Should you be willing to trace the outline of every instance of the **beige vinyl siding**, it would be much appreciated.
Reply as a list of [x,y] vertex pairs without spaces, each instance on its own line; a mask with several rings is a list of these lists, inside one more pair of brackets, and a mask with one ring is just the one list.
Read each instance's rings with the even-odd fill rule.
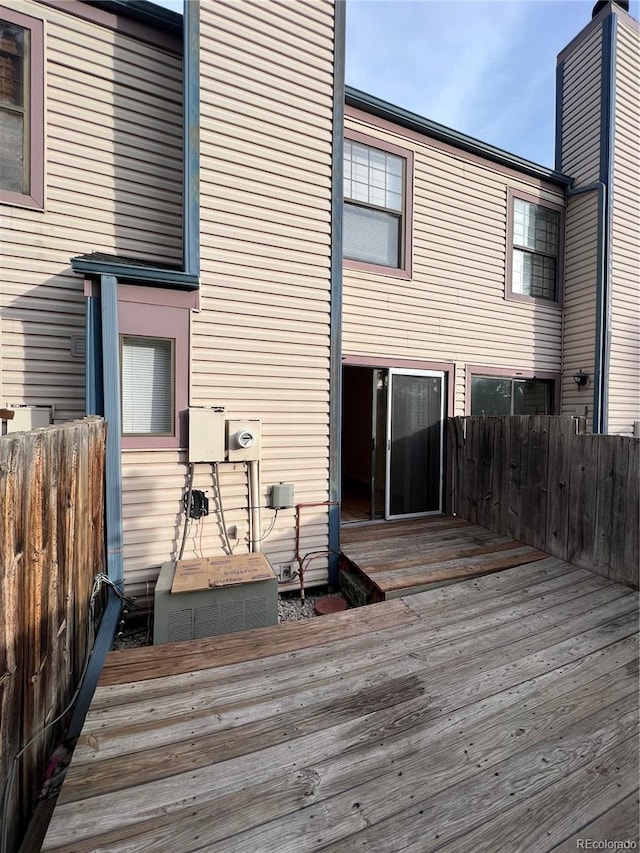
[[8,404],[54,405],[57,422],[84,414],[84,362],[70,353],[70,336],[84,336],[83,280],[70,272],[69,258],[96,250],[165,263],[180,262],[182,170],[181,58],[65,12],[27,0],[2,0],[3,6],[45,21],[45,211],[1,205],[0,252],[3,270],[0,294],[2,302],[1,403]]
[[[181,501],[186,488],[187,474],[184,452],[172,451],[137,451],[127,450],[122,452],[122,481],[125,584],[127,594],[136,598],[139,606],[144,607],[153,591],[152,582],[156,578],[148,573],[149,561],[159,565],[177,555],[181,541],[184,518]],[[193,557],[191,541],[184,553]],[[195,488],[205,488],[198,480]]]
[[561,372],[561,309],[505,300],[505,275],[508,187],[563,204],[563,194],[550,185],[541,190],[533,179],[508,175],[489,162],[481,163],[431,143],[427,137],[417,137],[348,115],[346,127],[414,152],[413,223],[413,273],[411,281],[345,267],[343,275],[343,354],[358,356],[452,362],[456,365],[455,411],[463,415],[465,406],[465,373],[467,364],[519,369]]
[[611,316],[611,350],[609,375],[608,432],[633,434],[633,422],[640,419],[640,156],[639,152],[640,128],[640,34],[620,15],[618,26],[617,44],[614,154],[613,167],[613,188]]
[[[123,452],[123,519],[125,582],[127,594],[136,597],[138,606],[144,608],[151,599],[158,568],[163,562],[176,558],[180,550],[184,528],[183,496],[187,487],[186,451],[138,451],[128,450]],[[224,550],[222,526],[219,521],[219,501],[213,466],[205,464],[195,464],[194,488],[205,490],[210,502],[210,515],[198,521],[189,521],[184,553],[185,558],[222,554]],[[244,463],[219,465],[220,486],[227,528],[236,528],[236,536],[230,543],[236,553],[246,552],[248,548],[248,512],[247,470]],[[289,541],[295,518],[295,510],[281,510],[273,529],[264,543],[264,548],[274,562],[279,562],[278,549],[283,551],[282,561],[291,562],[293,549]],[[304,436],[315,437],[318,431],[310,420],[296,425],[296,434],[284,427],[285,434],[300,447],[298,459],[300,466],[309,463]],[[275,418],[271,424],[265,424],[265,458],[274,453],[273,435],[282,436],[282,427]],[[304,542],[322,540],[326,535],[326,523],[322,519],[305,527]],[[273,519],[273,510],[263,509],[261,516],[261,533],[266,533]],[[316,493],[326,487],[324,476],[320,482],[305,481],[310,492]],[[267,546],[275,544],[276,548],[268,550]]]
[[[263,3],[259,0],[200,4],[201,114],[200,132],[201,276],[200,311],[192,315],[191,404],[225,406],[227,417],[262,419],[261,504],[266,505],[270,486],[280,481],[295,484],[295,502],[322,502],[328,499],[331,152],[332,138],[334,10],[332,2]],[[147,582],[155,580],[159,565],[175,553],[178,517],[186,480],[186,460],[182,454],[125,453],[125,571],[127,587],[144,594]],[[248,513],[247,476],[244,464],[220,464],[221,490],[227,527],[237,527],[236,553],[247,552]],[[214,493],[211,466],[197,465],[194,487],[209,490],[211,515],[192,524],[185,554],[223,554],[221,521]],[[294,561],[295,510],[281,510],[274,528],[261,547],[273,564]],[[328,509],[322,507],[302,510],[301,553],[328,548]],[[153,493],[140,498],[162,522],[164,533],[135,515],[139,474],[147,470]],[[325,556],[311,563],[305,582],[311,585],[327,581]],[[262,534],[268,530],[274,511],[262,509]],[[161,462],[158,483],[156,460]]]
[[562,110],[562,161],[561,170],[574,178],[577,186],[589,183],[599,178],[601,104],[602,26],[599,26],[583,41],[576,48],[564,61]]
[[[597,192],[571,197],[568,202],[566,220],[564,322],[563,327],[563,364],[562,413],[571,416],[588,416],[590,429],[593,409],[596,319],[597,245],[598,198]],[[591,383],[587,388],[579,390],[572,378],[581,369],[591,377]]]

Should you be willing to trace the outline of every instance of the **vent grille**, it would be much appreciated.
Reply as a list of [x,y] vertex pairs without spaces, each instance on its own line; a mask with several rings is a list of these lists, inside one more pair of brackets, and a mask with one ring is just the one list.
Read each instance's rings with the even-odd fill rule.
[[193,633],[193,609],[174,610],[168,614],[167,627],[168,641],[173,642],[192,639]]
[[245,601],[245,612],[244,621],[247,629],[257,628],[267,624],[267,602],[265,598],[249,599]]

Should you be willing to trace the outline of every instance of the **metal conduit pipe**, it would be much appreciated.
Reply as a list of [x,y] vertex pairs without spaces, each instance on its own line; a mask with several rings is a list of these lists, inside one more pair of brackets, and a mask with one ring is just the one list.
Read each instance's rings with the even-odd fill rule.
[[261,552],[261,527],[260,504],[260,493],[259,462],[255,461],[248,461],[249,494],[250,536],[250,552]]
[[298,564],[298,572],[300,584],[300,591],[301,599],[303,602],[305,598],[304,581],[304,560],[300,553],[300,521],[301,509],[305,508],[320,507],[330,507],[339,505],[340,501],[334,500],[327,500],[329,501],[300,503],[296,504],[295,511],[295,559]]

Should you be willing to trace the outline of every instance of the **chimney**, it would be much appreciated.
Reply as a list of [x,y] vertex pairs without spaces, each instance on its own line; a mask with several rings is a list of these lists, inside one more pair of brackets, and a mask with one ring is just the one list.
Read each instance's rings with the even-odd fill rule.
[[[592,15],[592,19],[596,17],[608,4],[609,0],[598,0],[593,8]],[[618,6],[624,11],[628,13],[629,11],[629,0],[611,0],[612,4]]]

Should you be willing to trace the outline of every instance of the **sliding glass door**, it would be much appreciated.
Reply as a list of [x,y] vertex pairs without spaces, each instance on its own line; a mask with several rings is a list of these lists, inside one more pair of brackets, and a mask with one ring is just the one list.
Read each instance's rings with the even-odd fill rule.
[[389,519],[408,516],[417,516],[442,512],[444,393],[444,374],[440,372],[392,369],[388,370],[387,410],[385,517]]

